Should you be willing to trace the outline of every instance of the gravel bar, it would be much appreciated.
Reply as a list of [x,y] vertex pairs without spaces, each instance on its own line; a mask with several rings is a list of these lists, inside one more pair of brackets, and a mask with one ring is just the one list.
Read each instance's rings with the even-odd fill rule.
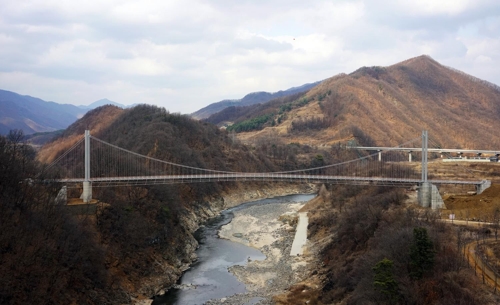
[[238,279],[247,285],[247,292],[220,299],[209,300],[206,304],[249,304],[273,304],[272,297],[285,292],[291,285],[302,280],[307,270],[307,264],[305,256],[290,256],[291,247],[295,236],[295,228],[298,216],[297,212],[305,203],[271,203],[269,204],[252,206],[235,212],[235,216],[230,224],[223,226],[219,232],[220,238],[225,238],[257,248],[266,255],[266,259],[262,261],[249,261],[246,266],[235,266],[228,268]]

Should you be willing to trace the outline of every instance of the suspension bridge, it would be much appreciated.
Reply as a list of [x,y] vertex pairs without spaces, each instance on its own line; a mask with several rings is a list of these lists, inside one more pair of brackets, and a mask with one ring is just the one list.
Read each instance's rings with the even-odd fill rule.
[[[421,138],[417,138],[397,147],[414,146],[416,141],[421,141],[422,145],[421,151],[422,159],[420,172],[402,162],[400,155],[395,154],[389,150],[372,154],[359,155],[356,159],[311,168],[276,172],[239,172],[209,169],[179,164],[136,153],[109,143],[92,136],[88,130],[82,138],[69,149],[50,164],[45,169],[57,173],[53,181],[64,183],[83,183],[82,200],[89,203],[92,198],[92,187],[103,187],[127,185],[143,185],[206,182],[229,181],[280,181],[313,183],[350,184],[364,185],[419,186],[419,200],[422,206],[429,207],[433,199],[433,185],[450,184],[476,186],[478,193],[489,186],[489,181],[483,180],[479,181],[460,178],[446,179],[428,179],[427,159],[428,145],[428,136],[425,130]],[[380,153],[385,153],[389,156],[393,156],[392,160],[380,162]]]

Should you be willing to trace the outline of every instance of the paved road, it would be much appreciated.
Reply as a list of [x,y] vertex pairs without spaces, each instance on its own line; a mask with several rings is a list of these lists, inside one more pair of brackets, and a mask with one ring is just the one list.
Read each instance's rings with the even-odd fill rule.
[[444,222],[453,224],[458,225],[469,226],[476,227],[480,227],[489,225],[493,225],[493,223],[485,222],[474,221],[468,220],[456,220],[442,219]]

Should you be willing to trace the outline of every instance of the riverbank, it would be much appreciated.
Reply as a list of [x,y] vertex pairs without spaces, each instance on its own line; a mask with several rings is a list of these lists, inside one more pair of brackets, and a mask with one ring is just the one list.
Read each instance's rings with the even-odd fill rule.
[[197,260],[195,252],[198,244],[193,235],[200,225],[209,219],[217,216],[224,210],[234,207],[246,202],[286,195],[291,194],[300,194],[317,192],[315,184],[298,184],[276,183],[267,184],[255,183],[237,183],[229,188],[221,192],[217,197],[211,198],[203,203],[194,203],[188,206],[193,207],[184,214],[180,221],[187,230],[185,238],[186,242],[185,249],[182,253],[174,253],[179,262],[174,266],[168,265],[158,256],[158,260],[161,264],[162,271],[154,275],[146,277],[141,280],[141,287],[134,291],[130,292],[132,304],[144,305],[152,302],[152,298],[162,294],[169,289],[173,287],[183,273],[191,264]]
[[272,297],[282,293],[292,285],[302,280],[303,275],[307,273],[307,264],[310,258],[306,250],[306,255],[290,255],[298,219],[298,212],[306,203],[274,203],[263,205],[257,205],[235,211],[232,222],[222,227],[219,233],[220,237],[256,248],[266,255],[266,259],[261,261],[249,261],[246,266],[234,266],[228,269],[239,279],[247,285],[247,292],[221,299],[211,301],[206,304],[219,304],[223,302],[229,304],[273,304]]

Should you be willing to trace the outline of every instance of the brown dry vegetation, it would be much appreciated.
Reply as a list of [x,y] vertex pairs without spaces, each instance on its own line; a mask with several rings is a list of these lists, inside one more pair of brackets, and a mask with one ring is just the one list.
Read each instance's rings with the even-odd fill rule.
[[442,211],[443,217],[447,217],[451,213],[456,214],[456,219],[465,220],[478,220],[492,222],[500,218],[500,185],[496,184],[487,189],[482,194],[474,195],[461,194],[457,195],[453,194],[448,194],[443,197],[446,207],[446,209]]
[[479,245],[478,246],[478,250],[490,267],[498,274],[500,274],[500,241],[496,240],[498,241],[490,241],[490,242]]
[[[439,221],[437,215],[429,211],[423,213],[404,204],[404,193],[400,190],[392,190],[388,188],[374,188],[350,186],[333,186],[329,190],[323,186],[319,197],[309,203],[305,208],[309,210],[310,221],[309,228],[309,237],[314,243],[319,256],[318,269],[312,271],[307,280],[290,288],[288,293],[274,298],[278,304],[358,304],[492,304],[498,301],[473,273],[461,255],[466,241],[464,231]],[[425,228],[432,243],[433,266],[423,273],[421,277],[416,277],[412,271],[414,267],[412,253],[415,241],[414,228]],[[374,282],[375,273],[374,268],[384,257],[394,263],[390,276],[397,284],[390,297],[378,290]]]
[[62,151],[66,151],[70,148],[82,138],[85,130],[90,130],[91,134],[95,134],[100,132],[109,126],[124,110],[115,106],[108,105],[106,106],[102,106],[90,111],[85,115],[86,119],[84,120],[79,120],[67,128],[62,134],[55,138],[47,144],[38,152],[37,159],[43,163],[50,163],[56,158],[56,154]]
[[18,142],[22,137],[9,137],[0,137],[0,227],[0,304],[98,304],[127,303],[128,297],[124,290],[113,283],[119,280],[107,271],[105,251],[96,241],[95,231],[88,219],[77,219],[71,216],[65,207],[53,201],[61,185],[32,183],[31,178],[41,171],[34,159],[35,154],[29,147]]
[[[495,136],[500,126],[498,102],[500,91],[486,83],[444,67],[425,55],[388,67],[362,68],[349,75],[340,75],[325,81],[305,95],[300,94],[243,109],[234,108],[221,113],[214,121],[246,122],[257,116],[274,116],[260,130],[238,135],[252,144],[252,148],[242,145],[211,124],[191,120],[185,116],[168,113],[165,109],[144,105],[124,110],[111,106],[99,107],[68,128],[63,135],[41,150],[38,159],[44,162],[50,162],[81,138],[85,129],[102,140],[151,157],[192,166],[224,170],[257,171],[305,168],[356,158],[357,154],[332,144],[353,139],[364,145],[395,145],[419,136],[422,129],[428,129],[434,142],[442,146],[489,149],[498,147],[500,140]],[[216,201],[221,193],[236,185],[210,183],[193,185],[108,188],[96,189],[94,195],[110,204],[102,208],[93,227],[54,209],[49,197],[58,191],[55,187],[36,200],[35,190],[30,190],[31,197],[23,197],[25,185],[18,184],[23,178],[10,163],[8,153],[0,164],[13,172],[4,171],[0,187],[12,188],[0,202],[3,209],[0,240],[1,246],[0,303],[26,304],[35,299],[41,303],[66,304],[71,299],[83,300],[89,304],[127,302],[127,293],[152,295],[155,285],[146,287],[144,279],[156,279],[160,286],[167,287],[175,281],[183,264],[188,263],[194,225],[185,219],[194,215],[199,219],[207,218],[212,207],[207,200]],[[422,216],[403,204],[404,195],[400,191],[381,188],[330,186],[310,206],[309,238],[317,242],[321,268],[311,275],[311,281],[292,287],[290,295],[276,298],[279,304],[332,304],[381,304],[387,301],[373,285],[373,266],[383,258],[392,260],[397,271],[398,302],[402,304],[484,304],[492,300],[461,259],[460,253],[462,242],[455,228],[442,225],[432,213]],[[409,254],[412,243],[412,229],[426,228],[433,243],[436,256],[432,272],[417,280],[410,277]],[[500,205],[497,198],[500,191],[495,186],[476,197],[448,197],[445,204],[460,217],[459,210],[471,217],[474,208],[482,215],[496,213]],[[429,165],[429,173],[434,177],[496,177],[498,165],[458,165],[436,162]],[[48,213],[34,213],[45,209]]]
[[[109,303],[124,303],[124,292],[134,295],[153,296],[158,288],[170,287],[181,274],[181,269],[191,262],[191,255],[196,245],[192,232],[196,227],[196,221],[201,221],[210,216],[214,209],[220,209],[224,206],[219,194],[237,187],[236,183],[227,182],[223,184],[209,183],[103,188],[93,188],[93,196],[104,202],[95,218],[95,228],[71,231],[81,234],[81,240],[91,243],[87,248],[102,252],[95,264],[96,272],[102,273],[102,290],[97,291],[94,299],[86,300],[89,304],[102,304],[97,299],[107,297],[100,295],[104,290],[116,291],[121,297]],[[285,146],[254,150],[235,142],[216,126],[196,121],[186,116],[168,113],[165,109],[153,106],[141,105],[130,109],[118,110],[111,106],[105,106],[92,111],[68,129],[63,136],[42,149],[44,156],[58,157],[66,147],[70,147],[76,137],[81,138],[88,125],[93,136],[116,145],[151,157],[187,165],[212,169],[246,171],[266,171],[310,166],[317,159],[309,147],[295,148],[285,151]],[[85,300],[75,295],[76,291],[64,286],[68,294],[79,300]],[[52,304],[65,303],[65,299],[59,299],[51,295]],[[77,274],[78,279],[86,283],[90,281],[85,275]],[[79,257],[80,249],[76,248],[67,254]],[[69,194],[76,197],[80,195],[77,189],[70,189]],[[5,300],[20,300],[7,293]],[[22,274],[16,273],[12,276],[22,276],[18,281],[23,282]],[[69,217],[77,223],[82,219]],[[54,280],[50,273],[46,281]],[[27,294],[28,298],[41,292]],[[57,273],[60,265],[53,267]],[[39,291],[46,291],[47,286]]]
[[[500,125],[500,107],[497,102],[500,98],[500,90],[493,85],[452,69],[443,66],[427,56],[421,56],[387,67],[364,67],[348,75],[342,74],[324,81],[306,94],[307,104],[290,110],[283,115],[278,113],[276,105],[271,102],[261,105],[258,113],[240,110],[240,115],[235,117],[227,116],[226,120],[237,122],[249,119],[266,112],[275,114],[274,124],[271,120],[262,127],[276,130],[286,142],[308,143],[314,145],[328,145],[354,138],[362,145],[373,144],[380,146],[397,145],[419,136],[422,130],[428,130],[432,140],[442,147],[486,149],[498,148],[500,141],[497,135]],[[241,134],[241,138],[247,140],[259,137],[259,131]],[[318,104],[322,113],[317,113]],[[274,101],[282,106],[286,103]],[[297,128],[291,128],[295,122]]]

